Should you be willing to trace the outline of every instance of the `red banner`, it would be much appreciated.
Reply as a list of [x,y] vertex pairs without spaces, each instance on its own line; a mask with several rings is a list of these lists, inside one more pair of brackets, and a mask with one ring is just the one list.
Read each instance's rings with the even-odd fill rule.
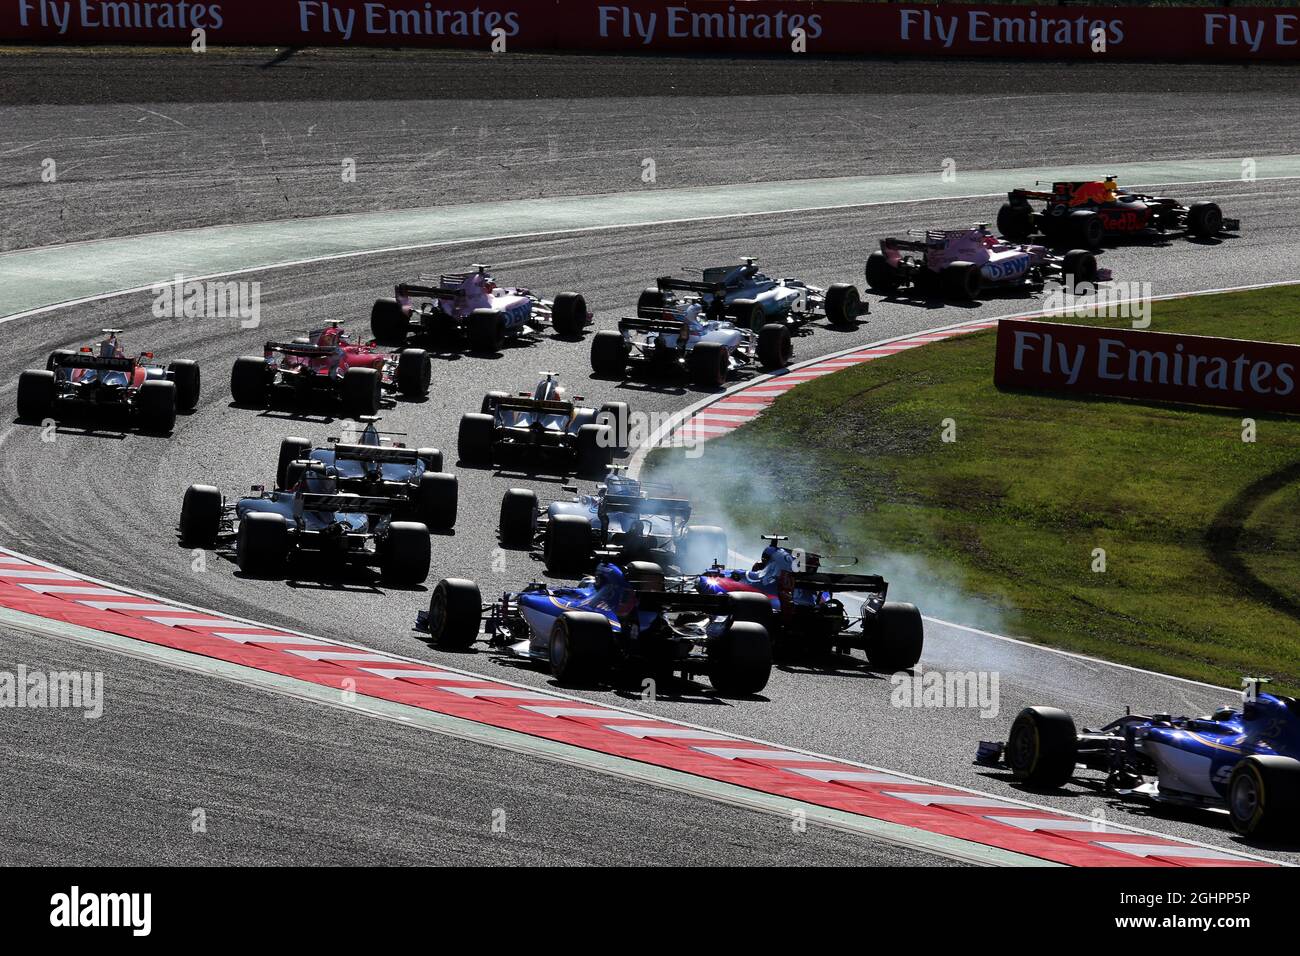
[[203,30],[205,43],[301,46],[346,45],[616,51],[762,53],[972,55],[1024,58],[1085,59],[1288,60],[1300,59],[1300,11],[1277,8],[991,6],[836,2],[825,0],[631,0],[617,3],[598,0],[245,0],[5,0],[0,7],[0,41],[191,44],[194,30]]
[[1104,395],[1157,401],[1300,413],[1300,397],[1296,387],[1300,374],[1300,346],[1210,337],[1018,320],[1001,320],[998,325],[994,381],[997,386]]

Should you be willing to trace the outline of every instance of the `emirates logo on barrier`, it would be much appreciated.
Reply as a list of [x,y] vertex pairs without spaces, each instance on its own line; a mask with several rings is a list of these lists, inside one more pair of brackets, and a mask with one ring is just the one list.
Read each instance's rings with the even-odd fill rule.
[[994,381],[998,387],[1036,389],[1125,397],[1156,401],[1300,413],[1300,397],[1297,392],[1300,345],[1019,320],[1001,320],[998,325]]

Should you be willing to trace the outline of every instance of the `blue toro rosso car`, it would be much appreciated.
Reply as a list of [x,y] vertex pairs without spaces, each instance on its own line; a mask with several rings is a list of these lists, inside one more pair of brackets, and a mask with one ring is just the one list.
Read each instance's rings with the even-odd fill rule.
[[666,590],[664,574],[658,564],[632,561],[625,565],[603,564],[575,587],[550,587],[536,582],[519,592],[506,592],[493,604],[483,605],[478,585],[467,579],[443,579],[434,589],[427,612],[421,612],[416,626],[426,627],[435,645],[463,649],[477,641],[485,618],[489,642],[519,657],[547,666],[560,682],[578,684],[596,682],[616,674],[707,676],[715,689],[723,695],[746,696],[760,692],[767,684],[772,666],[771,640],[762,625],[737,618],[728,596]]
[[442,472],[443,456],[437,448],[411,448],[385,441],[391,434],[378,431],[375,417],[367,417],[362,431],[355,442],[340,442],[337,437],[330,437],[325,445],[317,445],[303,437],[288,437],[281,440],[276,477],[278,490],[294,489],[300,482],[306,465],[313,462],[334,481],[338,491],[370,498],[399,498],[408,501],[410,514],[431,529],[454,529],[458,507],[458,480],[455,475]]
[[229,502],[214,485],[189,485],[183,500],[180,521],[181,540],[188,546],[209,548],[233,546],[239,570],[250,577],[274,577],[283,573],[291,553],[315,551],[342,563],[378,565],[384,580],[398,586],[417,586],[427,577],[431,558],[429,530],[423,522],[395,520],[414,511],[415,504],[406,498],[369,496],[340,491],[336,477],[319,460],[293,462],[297,480],[292,488],[267,492],[263,486],[253,486],[252,493]]
[[502,500],[499,522],[499,539],[506,548],[540,548],[547,571],[553,574],[586,573],[600,560],[650,560],[677,568],[681,573],[699,572],[727,555],[726,533],[716,526],[691,524],[692,504],[666,486],[650,486],[625,475],[622,466],[613,466],[605,481],[592,494],[578,494],[572,485],[573,498],[540,506],[536,492],[529,489],[508,489]]
[[1015,718],[1007,742],[981,742],[976,763],[1009,768],[1017,779],[1036,788],[1059,788],[1074,778],[1078,767],[1105,774],[1105,787],[1119,796],[1158,803],[1226,810],[1238,833],[1263,838],[1295,837],[1300,831],[1300,701],[1294,698],[1258,692],[1258,679],[1248,679],[1245,700],[1239,710],[1224,706],[1210,715],[1198,718],[1128,714],[1099,729],[1078,731],[1070,714],[1051,707],[1027,707]]

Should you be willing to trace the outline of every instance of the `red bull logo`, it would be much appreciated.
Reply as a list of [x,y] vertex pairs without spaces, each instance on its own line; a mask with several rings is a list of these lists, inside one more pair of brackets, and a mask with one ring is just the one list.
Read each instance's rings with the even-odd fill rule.
[[1113,192],[1105,182],[1088,182],[1076,184],[1069,198],[1068,202],[1071,207],[1087,205],[1101,205],[1112,201]]

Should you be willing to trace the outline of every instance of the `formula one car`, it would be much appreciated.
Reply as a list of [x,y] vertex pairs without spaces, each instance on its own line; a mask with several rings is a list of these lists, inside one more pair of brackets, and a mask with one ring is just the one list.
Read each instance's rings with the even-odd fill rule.
[[721,388],[733,369],[758,365],[765,369],[783,368],[793,357],[790,326],[783,323],[767,323],[755,332],[726,320],[706,318],[701,303],[691,303],[682,309],[678,318],[622,318],[617,330],[598,331],[592,340],[591,365],[598,377],[623,379],[630,361],[644,364],[652,374],[685,371],[696,385],[708,388]]
[[603,477],[614,453],[622,448],[620,438],[627,435],[628,407],[624,402],[605,403],[600,409],[578,405],[583,396],[568,400],[556,373],[546,373],[531,392],[521,392],[516,397],[497,390],[484,396],[480,412],[463,414],[459,427],[458,448],[460,459],[468,464],[487,467],[499,461],[543,458],[568,462],[580,474],[592,477]]
[[881,250],[870,255],[866,262],[866,279],[871,290],[887,295],[909,286],[926,295],[935,294],[953,301],[972,301],[987,289],[1014,287],[1040,288],[1050,278],[1076,291],[1111,278],[1111,271],[1098,267],[1095,254],[1085,249],[1076,249],[1059,256],[1042,246],[1001,241],[982,224],[966,229],[925,231],[920,239],[887,238],[880,241]]
[[[1203,201],[1185,205],[1173,199],[1143,194],[1119,188],[1115,177],[1111,176],[1102,181],[1053,183],[1051,191],[1015,189],[1008,192],[1008,201],[1001,206],[997,220],[999,232],[1012,241],[1025,242],[1038,233],[1056,245],[1074,244],[1096,249],[1106,237],[1148,234],[1181,233],[1204,239],[1240,229],[1239,220],[1224,218],[1217,203]],[[1030,200],[1045,203],[1039,211],[1034,208]]]
[[[911,669],[921,657],[924,639],[922,618],[915,605],[886,601],[888,585],[881,576],[822,571],[822,556],[811,552],[796,551],[779,544],[787,538],[781,535],[764,535],[768,543],[759,562],[750,570],[729,569],[717,564],[694,580],[700,593],[730,595],[737,601],[736,617],[763,624],[772,637],[778,657],[823,657],[831,651],[845,652],[854,647],[864,651],[871,666],[889,672]],[[852,615],[835,594],[854,591],[863,595],[860,608]]]
[[409,503],[409,515],[431,529],[452,529],[455,524],[458,506],[458,482],[455,475],[441,472],[442,453],[434,448],[411,449],[399,444],[386,443],[385,434],[378,431],[375,419],[369,418],[357,442],[341,443],[334,437],[329,438],[330,445],[316,447],[307,439],[296,437],[282,438],[277,467],[277,488],[283,490],[297,488],[308,462],[318,463],[321,471],[334,480],[338,491],[366,498],[401,498]]
[[484,264],[473,264],[469,273],[422,277],[418,282],[398,284],[394,298],[376,299],[371,312],[372,333],[380,344],[396,346],[405,343],[412,321],[425,332],[446,340],[462,335],[474,351],[495,352],[501,349],[507,338],[535,335],[549,325],[560,337],[578,337],[592,319],[583,296],[572,292],[558,294],[553,301],[544,299],[525,289],[499,287]]
[[166,433],[173,429],[177,412],[192,412],[197,406],[200,389],[200,368],[193,360],[175,360],[165,366],[150,364],[155,355],[148,351],[132,358],[123,352],[118,339],[121,329],[103,329],[105,338],[94,346],[85,346],[78,350],[56,350],[47,358],[46,370],[27,370],[20,374],[17,393],[18,418],[38,422],[54,415],[93,409],[117,408],[127,413],[144,430]]
[[1237,832],[1260,837],[1296,836],[1300,825],[1300,700],[1259,692],[1257,679],[1248,679],[1246,698],[1238,711],[1225,706],[1201,718],[1127,714],[1097,730],[1078,731],[1070,714],[1052,707],[1027,707],[1015,718],[1007,742],[980,742],[977,764],[1009,767],[1017,779],[1037,788],[1059,788],[1075,777],[1076,765],[1105,775],[1105,787],[1120,796],[1167,804],[1226,810]]
[[403,349],[399,354],[377,351],[374,343],[356,343],[338,323],[289,342],[266,341],[263,356],[244,356],[237,358],[231,372],[231,392],[236,405],[264,408],[282,395],[300,400],[319,395],[335,396],[340,400],[346,413],[354,417],[374,416],[379,410],[384,393],[398,393],[407,400],[419,400],[428,396],[432,365],[428,353],[420,349]]
[[730,318],[738,325],[756,332],[769,323],[786,324],[795,330],[820,317],[824,317],[834,326],[852,326],[859,315],[867,314],[869,306],[861,301],[857,288],[850,284],[837,283],[824,290],[793,278],[774,279],[760,272],[753,257],[743,257],[741,264],[704,269],[701,280],[659,277],[654,287],[643,290],[638,298],[637,317],[645,319],[680,319],[686,306],[698,304],[709,319],[720,320]]
[[621,467],[614,467],[594,494],[577,494],[574,486],[565,489],[576,493],[572,499],[539,506],[536,492],[528,489],[509,489],[503,497],[498,529],[501,545],[510,548],[540,548],[547,571],[554,574],[585,573],[599,560],[650,559],[677,567],[683,573],[699,572],[727,555],[726,533],[714,526],[689,524],[691,512],[690,500],[675,495],[670,488],[648,486],[625,475]]
[[552,588],[535,582],[520,592],[507,592],[490,605],[483,605],[477,584],[467,579],[443,579],[434,589],[427,614],[421,613],[416,626],[426,626],[433,641],[440,647],[468,647],[477,640],[483,617],[491,644],[508,648],[514,655],[545,664],[562,683],[588,684],[620,671],[647,674],[707,675],[715,689],[725,695],[748,696],[760,691],[767,685],[772,665],[771,641],[761,625],[736,618],[729,597],[666,591],[663,570],[651,562],[631,562],[624,566],[602,563],[575,587]]
[[233,545],[237,564],[242,573],[256,578],[282,575],[291,552],[318,551],[342,562],[378,565],[385,580],[401,587],[421,584],[428,575],[431,553],[428,528],[422,523],[394,519],[415,509],[406,498],[370,496],[339,492],[337,481],[320,461],[295,462],[302,471],[293,489],[267,492],[263,486],[253,486],[252,494],[228,502],[214,485],[191,484],[184,495],[180,520],[181,541],[188,546],[208,548]]

